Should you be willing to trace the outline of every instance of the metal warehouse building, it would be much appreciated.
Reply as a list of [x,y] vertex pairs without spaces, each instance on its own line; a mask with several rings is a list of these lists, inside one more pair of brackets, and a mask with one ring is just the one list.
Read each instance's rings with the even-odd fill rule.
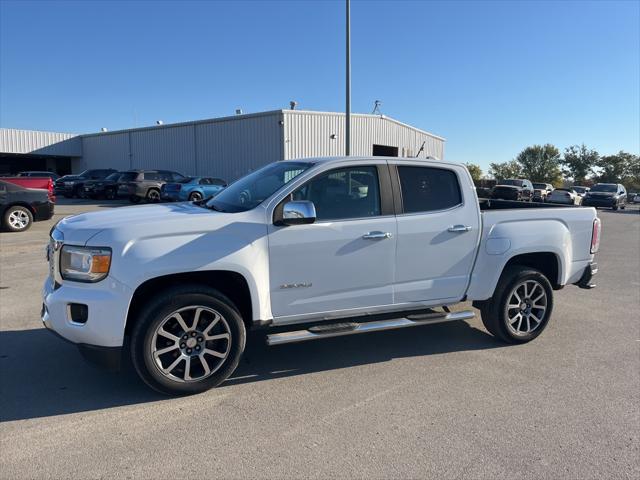
[[[341,113],[294,110],[276,110],[265,112],[174,124],[80,135],[7,129],[0,129],[0,173],[13,173],[23,170],[53,170],[61,174],[76,173],[88,168],[141,169],[164,169],[177,171],[186,175],[216,176],[231,181],[265,164],[279,160],[319,156],[344,156],[345,115]],[[443,158],[445,139],[381,115],[351,114],[351,155],[372,155]]]

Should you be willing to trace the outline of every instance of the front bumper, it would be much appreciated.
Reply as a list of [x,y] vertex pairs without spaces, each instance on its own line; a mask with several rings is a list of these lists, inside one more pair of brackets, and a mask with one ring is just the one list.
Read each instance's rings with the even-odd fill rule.
[[594,197],[584,197],[582,201],[582,206],[605,207],[614,207],[617,203],[617,198],[607,197],[600,198]]
[[176,201],[176,202],[181,200],[179,192],[169,191],[171,192],[162,191],[161,194],[161,199],[167,201]]
[[[88,284],[76,282],[65,282],[61,285],[55,283],[49,276],[45,281],[42,292],[43,302],[41,317],[44,326],[54,331],[71,343],[93,345],[103,347],[122,347],[124,338],[124,330],[129,303],[132,297],[132,289],[110,277],[96,283]],[[71,318],[69,306],[72,302],[87,305],[88,309],[87,320],[83,323],[76,323]]]

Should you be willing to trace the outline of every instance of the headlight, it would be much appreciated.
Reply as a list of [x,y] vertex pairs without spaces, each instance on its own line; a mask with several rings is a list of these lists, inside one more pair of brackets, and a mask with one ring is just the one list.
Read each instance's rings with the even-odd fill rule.
[[67,245],[62,248],[60,259],[60,272],[63,279],[84,282],[97,282],[103,279],[108,275],[111,259],[111,249],[99,247],[80,247]]

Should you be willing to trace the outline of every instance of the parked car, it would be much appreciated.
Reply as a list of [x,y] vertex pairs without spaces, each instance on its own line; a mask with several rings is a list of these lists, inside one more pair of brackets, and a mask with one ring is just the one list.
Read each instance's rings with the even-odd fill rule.
[[547,183],[533,183],[534,192],[533,193],[533,200],[535,201],[542,202],[546,201],[548,196],[554,189],[552,185]]
[[117,172],[115,169],[91,169],[84,171],[78,175],[67,175],[58,179],[55,183],[55,188],[56,194],[61,194],[67,198],[72,198],[81,196],[84,185],[87,181],[94,180],[100,180],[105,178],[111,174]]
[[605,183],[598,183],[591,188],[584,198],[582,204],[588,206],[612,208],[614,210],[621,209],[625,209],[627,201],[627,196],[625,187],[621,184]]
[[57,174],[53,172],[45,171],[22,171],[24,172],[20,172],[16,175],[19,177],[47,177],[51,178],[54,182],[61,177]]
[[201,392],[222,383],[236,369],[245,347],[247,328],[268,327],[267,342],[272,345],[471,318],[474,310],[450,311],[449,306],[468,299],[479,309],[486,329],[501,341],[516,344],[529,342],[542,333],[550,320],[554,290],[572,284],[588,289],[597,270],[593,262],[600,240],[600,222],[594,209],[490,200],[478,205],[470,172],[462,165],[430,159],[338,158],[276,161],[240,179],[206,202],[183,202],[81,214],[62,219],[51,232],[49,248],[50,273],[43,286],[42,324],[80,347],[90,359],[117,366],[126,347],[139,376],[153,388],[170,395]]
[[640,193],[632,192],[627,192],[627,203],[636,203],[640,202]]
[[207,177],[187,177],[177,182],[171,183],[167,183],[161,186],[161,196],[162,200],[171,201],[197,201],[214,195],[218,193],[227,186],[225,181],[217,178]]
[[546,201],[550,203],[560,204],[575,205],[580,205],[582,199],[572,187],[555,188],[552,193],[548,196]]
[[581,186],[575,185],[571,187],[581,198],[582,199],[590,190],[590,188],[585,186]]
[[115,172],[100,180],[89,180],[84,183],[82,192],[82,196],[93,198],[97,198],[102,197],[108,199],[115,199],[118,195],[118,191],[119,181],[123,174],[123,172]]
[[54,189],[54,183],[52,179],[48,177],[31,177],[23,176],[21,177],[2,177],[2,181],[7,182],[29,189],[38,189],[45,190],[51,202],[55,202],[56,199]]
[[160,191],[162,185],[168,182],[178,182],[186,178],[186,177],[179,173],[165,170],[131,170],[122,173],[124,174],[120,177],[118,194],[122,196],[127,196],[132,203],[138,203],[145,198],[149,202],[157,202],[161,200]]
[[534,189],[532,182],[525,179],[507,179],[499,182],[493,189],[491,193],[491,198],[496,199],[527,201],[532,201],[533,197]]
[[7,230],[15,232],[25,231],[31,226],[34,221],[49,220],[54,215],[54,203],[51,199],[47,190],[25,188],[15,184],[1,180],[0,183],[0,217],[2,220],[2,227]]

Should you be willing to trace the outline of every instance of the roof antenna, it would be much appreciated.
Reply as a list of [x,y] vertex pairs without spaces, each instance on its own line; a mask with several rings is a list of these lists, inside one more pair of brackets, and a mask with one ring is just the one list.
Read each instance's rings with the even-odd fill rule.
[[415,158],[418,158],[420,153],[424,151],[424,149],[426,141],[423,141],[423,142],[420,148],[417,153],[416,152]]
[[382,114],[380,110],[380,105],[381,107],[382,103],[380,100],[375,100],[374,104],[374,108],[372,112],[372,114],[377,114],[381,116],[382,116]]

